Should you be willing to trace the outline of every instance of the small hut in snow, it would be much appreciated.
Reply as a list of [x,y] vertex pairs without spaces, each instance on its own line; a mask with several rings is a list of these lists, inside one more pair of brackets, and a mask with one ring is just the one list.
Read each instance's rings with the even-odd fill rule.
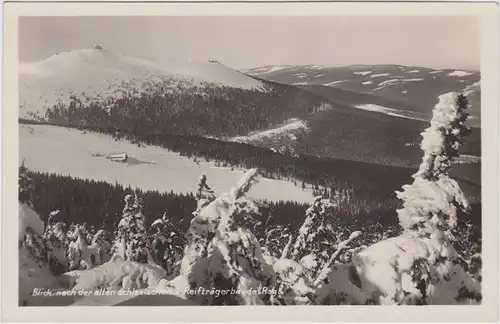
[[129,157],[128,156],[126,153],[114,153],[107,156],[107,157],[110,161],[117,162],[121,162],[123,163],[127,162]]

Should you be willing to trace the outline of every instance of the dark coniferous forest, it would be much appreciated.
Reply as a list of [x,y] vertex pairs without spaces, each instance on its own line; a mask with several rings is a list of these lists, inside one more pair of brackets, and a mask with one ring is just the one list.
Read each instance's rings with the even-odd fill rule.
[[99,101],[87,100],[84,95],[71,97],[68,105],[61,103],[47,109],[45,117],[50,121],[59,124],[87,126],[112,127],[133,133],[140,137],[146,132],[151,133],[184,134],[206,136],[228,137],[247,134],[252,131],[264,129],[280,123],[289,118],[305,118],[330,103],[323,98],[304,90],[285,85],[271,83],[267,82],[268,91],[248,90],[224,86],[216,87],[207,85],[182,89],[172,90],[170,84],[156,85],[151,89],[138,94],[131,90],[124,90],[121,97]]
[[[171,192],[148,191],[104,182],[45,173],[34,172],[20,166],[20,202],[28,202],[45,222],[51,210],[59,210],[65,223],[83,223],[111,232],[115,229],[121,217],[124,204],[123,198],[128,194],[136,194],[142,198],[144,206],[144,214],[148,224],[161,217],[166,211],[169,218],[182,233],[187,230],[196,208],[196,200],[193,194],[179,194]],[[338,199],[338,205],[332,209],[330,222],[345,235],[357,230],[363,230],[365,243],[370,244],[389,234],[396,235],[401,231],[394,206],[381,204],[369,206],[365,200],[346,200]],[[309,205],[290,201],[271,202],[267,201],[258,201],[261,216],[258,226],[254,228],[257,238],[263,238],[270,228],[281,228],[296,232],[304,221],[306,211]],[[481,244],[481,204],[473,204],[471,213],[462,216],[456,235],[460,238],[456,241],[465,255],[471,255],[480,250]]]

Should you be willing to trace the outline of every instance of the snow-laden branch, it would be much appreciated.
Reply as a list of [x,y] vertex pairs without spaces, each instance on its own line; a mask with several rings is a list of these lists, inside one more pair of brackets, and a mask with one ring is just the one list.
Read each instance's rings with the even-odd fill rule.
[[351,233],[348,239],[345,240],[339,243],[335,252],[328,260],[324,265],[315,281],[314,280],[313,286],[316,286],[320,284],[328,275],[329,269],[338,258],[341,254],[348,246],[348,245],[362,234],[360,231],[356,231],[352,233]]
[[238,199],[245,195],[258,180],[258,173],[257,169],[250,169],[250,170],[246,172],[244,176],[239,180],[235,187],[234,187],[229,191],[230,197],[234,200]]
[[281,254],[280,259],[282,259],[287,258],[289,251],[293,241],[293,236],[290,232],[288,241],[283,250]]

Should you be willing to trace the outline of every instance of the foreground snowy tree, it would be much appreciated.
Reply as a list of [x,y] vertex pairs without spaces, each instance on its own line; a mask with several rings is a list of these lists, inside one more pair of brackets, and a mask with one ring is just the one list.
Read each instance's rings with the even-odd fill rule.
[[[453,239],[452,231],[456,227],[459,214],[467,211],[468,203],[457,182],[449,177],[449,172],[453,158],[458,156],[460,147],[470,130],[465,126],[466,114],[466,98],[455,93],[449,93],[440,96],[429,128],[425,130],[421,146],[424,152],[424,157],[418,172],[413,176],[414,182],[410,185],[405,185],[402,192],[397,192],[397,196],[403,200],[403,208],[397,211],[404,231],[402,235],[379,242],[366,248],[353,257],[352,263],[343,267],[336,265],[337,270],[329,275],[323,286],[322,302],[341,296],[345,303],[403,304],[450,304],[479,302],[481,298],[479,282],[468,276],[464,268],[465,264],[452,245]],[[346,285],[342,290],[338,290],[342,282]]]
[[35,288],[40,289],[55,289],[61,287],[56,278],[51,271],[49,265],[49,261],[47,257],[47,249],[43,237],[45,231],[43,222],[37,214],[27,205],[19,202],[19,234],[18,238],[19,250],[19,306],[37,305],[41,305],[47,302],[49,298],[37,298],[32,295]]
[[51,226],[47,226],[43,237],[47,250],[47,256],[49,264],[51,270],[54,275],[59,275],[66,271],[69,267],[69,264],[67,260],[66,255],[67,246],[69,243],[64,230],[64,223],[58,222]]
[[164,283],[161,289],[184,292],[187,286],[194,291],[201,288],[208,290],[216,289],[240,291],[237,293],[220,295],[200,294],[186,294],[186,298],[193,300],[200,304],[209,305],[248,305],[263,304],[267,293],[257,294],[245,293],[250,289],[258,290],[273,285],[274,281],[274,273],[269,265],[264,260],[260,246],[255,236],[246,226],[251,218],[259,213],[258,209],[254,202],[245,197],[258,176],[256,170],[249,170],[234,188],[220,196],[202,209],[193,219],[187,233],[188,240],[181,266],[181,275],[169,282]]
[[[46,244],[45,229],[44,223],[39,216],[32,208],[32,204],[31,200],[34,187],[23,161],[19,168],[18,180],[19,184],[19,215],[18,234],[19,264],[19,293],[18,298],[19,306],[43,305],[57,300],[48,298],[36,298],[33,294],[34,289],[53,289],[62,288],[54,274],[63,271],[61,263],[65,263],[64,256],[64,248],[62,251],[58,249],[48,249]],[[61,233],[57,232],[54,238],[64,241],[63,237],[56,237]]]
[[299,232],[292,249],[290,257],[294,261],[299,262],[310,272],[311,276],[315,276],[317,272],[327,261],[329,257],[333,252],[333,247],[336,243],[337,238],[333,236],[333,229],[326,219],[329,214],[329,207],[332,207],[328,202],[323,200],[321,196],[317,196],[310,208],[306,212],[306,218],[299,230]]
[[[320,283],[324,281],[330,272],[333,264],[350,244],[359,236],[361,232],[355,232],[346,240],[340,242],[340,236],[334,230],[328,219],[332,214],[332,205],[328,200],[324,200],[322,196],[318,196],[306,212],[306,217],[295,238],[291,235],[283,251],[279,260],[272,260],[272,265],[276,275],[276,285],[278,293],[272,297],[273,304],[284,305],[313,304],[317,302],[316,291]],[[323,304],[327,298],[320,299]],[[333,287],[329,287],[325,290],[330,291]]]
[[465,96],[452,93],[440,96],[439,102],[434,109],[434,114],[430,127],[424,131],[421,147],[424,152],[424,157],[417,173],[413,175],[414,181],[411,185],[405,185],[402,192],[397,192],[397,196],[403,201],[403,208],[397,211],[401,225],[406,231],[428,237],[432,233],[440,231],[447,235],[447,239],[453,239],[450,235],[453,228],[457,226],[459,213],[468,211],[469,206],[468,201],[456,181],[449,177],[453,159],[459,156],[459,150],[463,143],[465,137],[470,134],[470,129],[464,124],[468,115],[465,111],[468,105]]
[[125,206],[123,211],[123,215],[118,225],[113,246],[114,253],[119,255],[125,260],[147,263],[149,254],[148,247],[147,232],[145,226],[145,217],[142,213],[142,206],[141,199],[136,195],[129,195],[131,194],[125,196]]
[[[413,176],[414,182],[410,185],[403,186],[403,192],[397,192],[397,197],[403,200],[403,208],[398,210],[399,220],[407,235],[421,240],[426,243],[430,251],[430,258],[419,260],[420,268],[424,267],[428,272],[424,281],[428,286],[432,286],[432,294],[426,299],[418,302],[431,303],[476,302],[481,300],[480,287],[479,283],[468,276],[465,270],[466,263],[452,245],[456,239],[452,232],[457,227],[460,214],[468,212],[470,208],[465,195],[456,181],[449,176],[453,159],[459,157],[459,151],[466,137],[470,135],[471,131],[466,125],[468,102],[465,96],[453,92],[439,97],[439,102],[434,109],[434,115],[429,128],[424,131],[421,147],[424,152],[423,160],[417,173]],[[419,289],[423,298],[429,295],[421,284]]]

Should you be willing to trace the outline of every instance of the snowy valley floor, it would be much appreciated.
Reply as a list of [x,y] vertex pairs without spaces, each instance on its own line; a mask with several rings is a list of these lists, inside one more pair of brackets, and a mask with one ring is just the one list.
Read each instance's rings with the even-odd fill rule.
[[[159,147],[151,146],[140,147],[125,140],[115,141],[111,136],[94,133],[85,133],[79,130],[53,126],[33,125],[20,125],[20,144],[19,159],[25,162],[26,167],[34,171],[54,173],[79,178],[105,181],[112,184],[116,182],[122,185],[136,187],[146,190],[158,190],[163,193],[172,190],[176,193],[183,193],[194,192],[198,180],[201,174],[205,174],[210,180],[215,191],[228,189],[244,174],[245,170],[219,167],[210,162],[195,162],[191,159]],[[275,201],[284,200],[292,200],[300,202],[310,202],[313,197],[311,188],[303,190],[300,186],[296,186],[290,182],[263,178],[248,195],[253,198]],[[113,153],[127,153],[131,158],[132,163],[118,163],[107,160],[104,156]]]

